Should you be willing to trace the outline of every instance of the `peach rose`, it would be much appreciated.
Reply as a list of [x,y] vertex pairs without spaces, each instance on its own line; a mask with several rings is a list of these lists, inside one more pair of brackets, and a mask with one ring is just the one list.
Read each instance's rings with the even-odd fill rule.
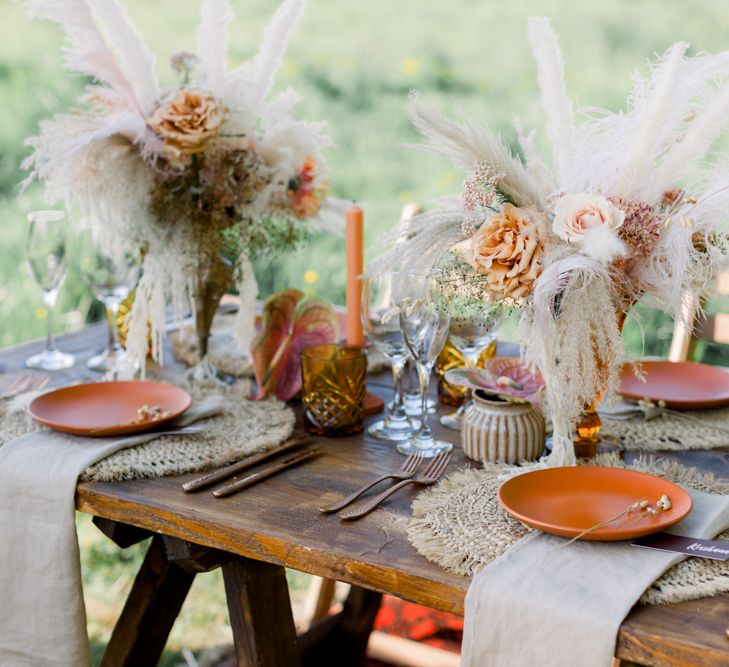
[[203,151],[208,140],[217,134],[223,122],[223,112],[215,98],[206,92],[181,88],[164,104],[156,109],[147,122],[154,132],[164,140],[165,148],[174,156],[189,155]]
[[541,264],[544,253],[538,234],[537,227],[530,213],[507,203],[502,212],[486,220],[471,240],[474,266],[479,273],[486,276],[489,288],[496,299],[512,299],[516,300],[526,297],[530,293],[533,283],[541,273]]
[[602,226],[615,231],[623,225],[625,213],[607,199],[597,194],[564,194],[556,203],[552,228],[554,233],[567,242],[579,244],[584,241],[589,231]]

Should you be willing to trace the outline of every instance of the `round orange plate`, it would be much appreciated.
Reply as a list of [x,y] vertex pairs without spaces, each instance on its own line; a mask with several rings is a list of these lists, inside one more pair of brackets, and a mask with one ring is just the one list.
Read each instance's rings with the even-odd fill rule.
[[635,502],[645,499],[653,505],[665,494],[671,499],[672,509],[655,516],[631,514],[598,529],[581,538],[585,540],[608,541],[627,540],[658,532],[678,522],[688,514],[692,506],[691,498],[684,490],[671,482],[649,474],[617,468],[592,466],[576,466],[542,469],[522,474],[507,480],[499,489],[498,498],[505,510],[515,518],[533,528],[564,537],[575,537],[586,529],[616,515]]
[[729,369],[691,362],[673,362],[657,360],[640,362],[647,382],[642,381],[634,375],[631,364],[626,364],[622,369],[620,393],[626,398],[637,400],[648,398],[655,402],[665,401],[667,408],[682,410],[707,409],[729,404]]
[[[177,387],[162,383],[142,381],[105,382],[75,385],[51,391],[33,400],[29,407],[30,416],[40,423],[57,430],[78,435],[93,436],[112,436],[142,432],[170,421],[184,412],[190,405],[191,399],[188,393]],[[140,422],[137,410],[145,405],[155,407],[171,414],[164,418]]]

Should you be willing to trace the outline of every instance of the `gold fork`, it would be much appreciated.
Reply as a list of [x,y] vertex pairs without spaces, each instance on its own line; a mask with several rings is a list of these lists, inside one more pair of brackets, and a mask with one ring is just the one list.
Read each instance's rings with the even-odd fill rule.
[[49,374],[41,373],[23,372],[15,378],[15,379],[4,393],[0,395],[0,399],[9,399],[21,394],[42,389],[48,384],[50,378]]
[[373,480],[343,499],[327,506],[320,508],[320,511],[324,513],[331,513],[339,511],[351,503],[375,485],[387,479],[405,480],[413,477],[417,471],[423,458],[421,454],[417,453],[413,453],[408,456],[397,471],[383,475]]
[[340,519],[347,520],[357,519],[369,513],[388,497],[409,484],[431,485],[439,480],[446,468],[451,458],[451,454],[442,452],[434,457],[420,473],[413,478],[407,479],[400,482],[354,509],[339,515]]

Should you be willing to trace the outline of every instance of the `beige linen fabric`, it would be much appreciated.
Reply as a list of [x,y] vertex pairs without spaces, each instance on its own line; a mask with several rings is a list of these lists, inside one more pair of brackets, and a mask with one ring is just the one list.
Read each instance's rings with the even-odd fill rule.
[[[90,662],[81,580],[79,553],[74,517],[74,497],[78,477],[87,467],[119,450],[153,440],[155,435],[142,434],[126,438],[81,438],[47,430],[27,434],[4,444],[0,449],[0,662],[3,667],[82,667]],[[187,424],[216,414],[222,409],[222,398],[213,396],[193,406],[178,420],[177,424]]]
[[[618,630],[624,618],[646,589],[667,569],[682,560],[685,556],[632,547],[629,543],[578,542],[568,545],[564,539],[537,532],[523,538],[475,576],[466,596],[462,667],[562,667],[566,665],[598,667],[610,667],[614,653]],[[691,514],[669,531],[676,534],[710,539],[729,526],[729,498],[688,489],[694,504]]]

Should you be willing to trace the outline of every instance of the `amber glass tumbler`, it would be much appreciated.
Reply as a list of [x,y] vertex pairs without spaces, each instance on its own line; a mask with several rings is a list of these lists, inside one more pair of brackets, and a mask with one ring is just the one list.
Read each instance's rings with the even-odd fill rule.
[[304,420],[306,430],[318,435],[335,437],[357,433],[363,431],[364,404],[366,389],[366,378],[367,362],[365,350],[359,347],[339,344],[327,344],[308,347],[301,352],[302,386],[302,398],[304,406]]

